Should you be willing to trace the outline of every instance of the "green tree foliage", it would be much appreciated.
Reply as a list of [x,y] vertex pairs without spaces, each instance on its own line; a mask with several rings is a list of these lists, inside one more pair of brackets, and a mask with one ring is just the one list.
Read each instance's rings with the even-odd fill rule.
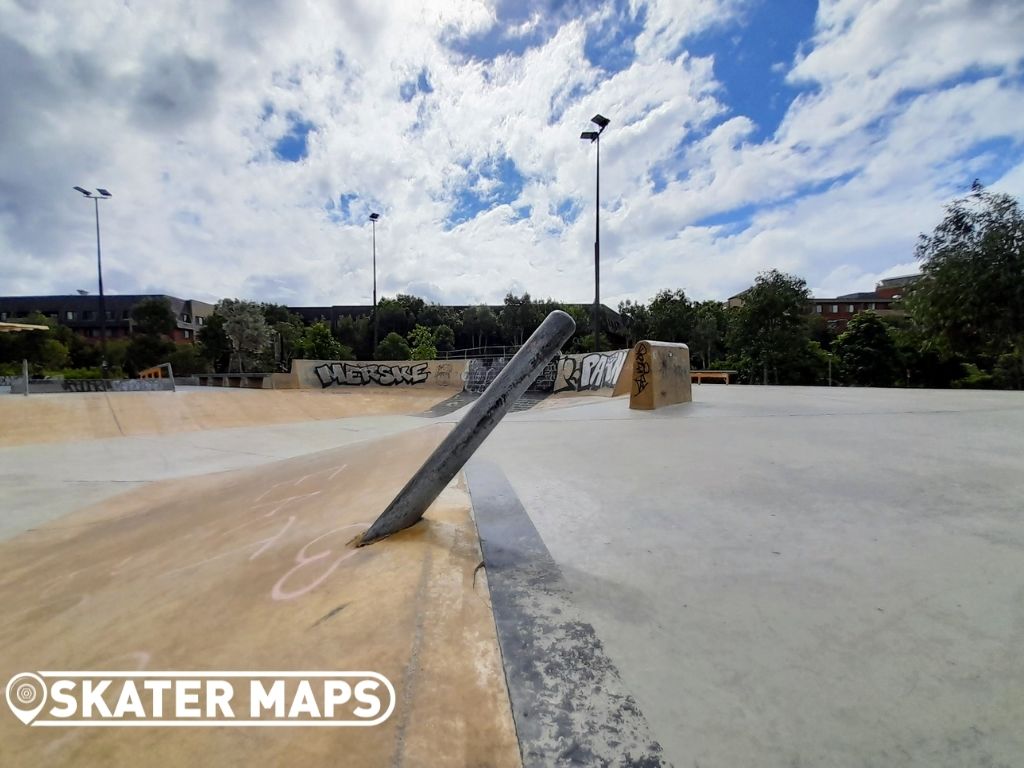
[[175,350],[175,345],[169,338],[176,328],[176,319],[168,299],[164,298],[149,298],[141,301],[132,308],[132,336],[125,350],[123,366],[128,375],[135,376],[144,369],[166,362]]
[[231,342],[224,327],[225,317],[216,311],[208,317],[205,324],[199,331],[197,335],[200,354],[207,360],[214,371],[219,373],[227,372],[233,348]]
[[165,361],[170,363],[175,376],[188,376],[210,372],[210,363],[201,352],[198,346],[190,344],[180,344],[170,353]]
[[640,303],[635,303],[629,300],[619,303],[618,312],[624,319],[627,325],[627,346],[631,347],[640,341],[651,337],[651,329],[650,313],[646,304]]
[[336,361],[354,360],[352,349],[340,343],[332,334],[329,326],[326,321],[321,320],[305,328],[301,337],[295,344],[295,351],[297,356],[306,359]]
[[168,361],[169,357],[176,350],[176,344],[159,335],[144,333],[136,333],[129,342],[125,354],[124,367],[129,376],[137,376],[139,372],[145,369]]
[[353,350],[357,358],[362,360],[371,359],[373,354],[372,344],[373,340],[372,319],[366,315],[362,315],[357,318],[346,316],[339,318],[337,326],[337,334],[342,344]]
[[836,340],[832,348],[839,366],[839,374],[845,383],[854,386],[891,387],[900,376],[900,368],[897,344],[886,323],[871,311],[855,315],[849,322],[844,332]]
[[408,338],[411,351],[411,358],[415,360],[431,360],[437,358],[437,349],[434,343],[434,333],[428,328],[418,324],[409,334]]
[[525,293],[519,298],[509,291],[504,300],[504,307],[499,316],[498,321],[504,343],[511,345],[521,345],[525,339],[538,327],[543,318],[540,310],[532,301],[529,294]]
[[70,359],[70,345],[74,337],[70,330],[59,325],[56,321],[35,312],[26,317],[17,321],[25,324],[46,326],[48,330],[30,331],[0,334],[0,363],[10,364],[12,370],[16,370],[16,375],[21,373],[21,360],[28,360],[31,375],[36,376],[43,375],[47,371],[56,371],[67,365]]
[[447,325],[443,324],[436,326],[433,330],[433,342],[438,350],[449,351],[454,347],[455,337],[453,329]]
[[728,323],[728,313],[726,307],[719,301],[702,301],[694,304],[692,308],[693,325],[689,337],[685,342],[690,346],[691,366],[696,369],[710,369],[716,358],[724,354],[724,344]]
[[146,298],[137,303],[131,310],[131,315],[133,322],[133,333],[139,333],[155,337],[172,335],[176,327],[176,318],[168,298]]
[[949,388],[953,381],[964,375],[963,360],[949,351],[947,347],[937,344],[911,316],[887,321],[897,352],[897,357],[900,367],[898,374],[898,384],[909,387]]
[[416,316],[410,311],[410,307],[418,307],[422,305],[422,300],[407,296],[400,295],[394,299],[381,298],[377,307],[379,335],[383,337],[392,332],[404,336],[414,327]]
[[459,312],[452,308],[432,303],[424,306],[417,316],[418,323],[428,327],[437,327],[445,325],[457,332],[461,323]]
[[912,290],[907,304],[915,319],[923,325],[927,334],[957,353],[973,358],[981,355],[993,358],[1008,354],[1024,358],[1024,214],[1015,198],[989,192],[976,181],[970,193],[948,205],[944,219],[932,233],[920,236],[916,251],[924,277]]
[[223,329],[232,344],[233,354],[240,372],[253,369],[253,363],[265,353],[272,340],[272,332],[267,326],[261,306],[255,302],[235,299],[224,299],[216,305],[215,311],[224,318]]
[[809,295],[803,279],[774,270],[759,274],[753,287],[744,295],[744,303],[731,318],[729,342],[746,381],[778,384],[805,383],[807,357],[810,353],[808,325],[805,318],[805,309]]
[[692,333],[694,320],[693,307],[682,290],[671,291],[663,290],[658,293],[650,303],[649,312],[649,330],[652,339],[669,342],[687,343]]
[[480,305],[466,308],[462,315],[462,324],[463,332],[469,336],[471,346],[480,347],[490,343],[496,335],[499,327],[497,319],[492,310],[487,305]]
[[411,359],[411,351],[409,345],[403,337],[396,333],[392,332],[387,335],[380,343],[375,352],[374,358],[377,360],[406,360]]
[[306,329],[302,316],[292,312],[282,305],[266,303],[262,307],[265,321],[271,332],[271,343],[264,355],[261,366],[267,369],[288,370],[291,359],[304,356],[297,349]]

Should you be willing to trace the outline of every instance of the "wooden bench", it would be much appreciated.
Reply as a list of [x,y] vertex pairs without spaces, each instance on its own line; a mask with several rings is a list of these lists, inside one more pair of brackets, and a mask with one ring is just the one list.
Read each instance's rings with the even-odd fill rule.
[[737,371],[721,370],[691,370],[691,381],[701,384],[704,379],[715,381],[723,381],[727,386],[730,382],[730,375],[739,373]]

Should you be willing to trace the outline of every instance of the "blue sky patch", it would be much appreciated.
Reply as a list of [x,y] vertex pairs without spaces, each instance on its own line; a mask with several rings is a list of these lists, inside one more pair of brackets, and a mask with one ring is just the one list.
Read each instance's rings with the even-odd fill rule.
[[353,206],[359,199],[358,195],[350,193],[344,193],[339,196],[337,200],[328,200],[324,207],[329,219],[335,223],[352,223],[354,214]]
[[490,158],[479,166],[479,171],[470,171],[464,184],[454,191],[452,208],[444,223],[445,230],[449,230],[467,221],[471,220],[481,213],[500,205],[512,204],[518,199],[522,191],[525,180],[512,159],[506,156]]
[[577,199],[567,198],[555,207],[554,213],[563,221],[566,226],[572,225],[578,218],[583,208],[583,203]]
[[399,90],[400,98],[405,102],[409,102],[419,94],[429,94],[433,92],[433,88],[430,83],[428,70],[425,68],[420,71],[415,80],[411,80],[401,83]]
[[699,57],[714,56],[714,74],[723,89],[719,99],[731,107],[731,114],[747,115],[757,126],[749,140],[759,142],[773,135],[797,94],[813,88],[788,84],[785,78],[801,45],[812,38],[817,3],[812,0],[759,0],[736,22],[720,27],[714,27],[686,42],[681,49]]
[[303,119],[297,113],[289,113],[288,118],[290,126],[289,132],[282,137],[275,143],[273,151],[275,156],[280,160],[291,162],[297,162],[305,158],[308,154],[307,136],[315,127],[313,123]]
[[641,6],[635,15],[631,14],[629,3],[624,0],[616,0],[614,4],[614,14],[602,21],[601,25],[588,31],[584,47],[584,55],[590,64],[612,74],[628,69],[635,60],[635,39],[643,31],[647,17],[646,6]]

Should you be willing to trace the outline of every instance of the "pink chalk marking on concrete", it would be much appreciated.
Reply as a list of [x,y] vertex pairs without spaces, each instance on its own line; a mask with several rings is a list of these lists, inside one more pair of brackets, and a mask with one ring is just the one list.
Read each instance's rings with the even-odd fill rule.
[[296,590],[286,591],[284,585],[292,575],[309,565],[329,557],[333,550],[328,549],[311,556],[307,555],[307,550],[319,541],[335,533],[355,528],[367,529],[371,523],[365,522],[346,525],[329,531],[315,538],[302,547],[295,559],[297,564],[284,574],[273,587],[271,591],[271,597],[277,601],[289,600],[305,595],[321,584],[339,567],[341,563],[358,553],[357,549],[349,550],[333,561],[327,569],[311,582]]

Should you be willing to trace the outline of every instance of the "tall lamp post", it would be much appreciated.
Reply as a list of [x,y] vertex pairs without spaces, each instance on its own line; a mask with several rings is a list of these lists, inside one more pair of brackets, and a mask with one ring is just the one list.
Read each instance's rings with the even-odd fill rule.
[[595,294],[592,319],[594,339],[593,344],[593,352],[599,352],[600,275],[600,235],[599,220],[600,198],[600,136],[611,121],[600,114],[596,114],[590,121],[598,126],[598,130],[581,132],[580,138],[596,144],[596,183],[595,216],[594,265],[595,277]]
[[378,213],[372,212],[369,216],[371,223],[372,230],[373,264],[373,313],[374,323],[373,350],[372,354],[375,354],[378,346],[378,323],[377,300],[376,263],[375,230],[375,225],[380,217]]
[[100,200],[110,199],[112,195],[107,189],[97,188],[97,194],[76,185],[74,189],[94,201],[96,228],[97,262],[99,297],[99,314],[101,326],[101,346],[102,368],[105,378],[107,369],[107,335],[105,301],[102,274],[101,249],[98,204]]

